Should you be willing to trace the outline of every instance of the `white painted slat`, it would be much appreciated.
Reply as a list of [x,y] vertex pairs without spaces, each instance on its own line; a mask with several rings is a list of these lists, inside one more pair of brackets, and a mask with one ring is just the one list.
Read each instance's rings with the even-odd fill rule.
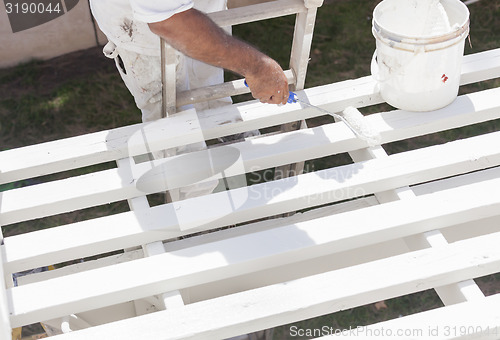
[[16,189],[5,192],[3,196],[4,200],[0,210],[2,224],[6,225],[20,221],[33,219],[39,217],[43,217],[90,207],[108,203],[140,195],[141,191],[135,190],[135,186],[124,187],[123,179],[118,169],[114,169],[53,182]]
[[81,262],[55,269],[49,271],[39,272],[34,274],[18,277],[17,280],[19,286],[50,279],[66,275],[70,275],[75,273],[97,268],[100,268],[113,265],[120,263],[136,260],[145,257],[142,248],[139,248],[133,251],[129,251],[115,255],[108,256],[89,261]]
[[[17,149],[0,152],[0,184],[43,175],[109,161],[140,154],[140,137],[147,134],[149,149],[155,150],[193,143],[199,141],[201,135],[208,139],[309,118],[320,115],[317,111],[307,108],[302,109],[298,104],[288,105],[278,108],[272,105],[250,102],[199,113],[199,120],[193,117],[193,111],[187,111],[167,119],[84,135]],[[310,103],[338,113],[348,106],[362,107],[383,102],[376,90],[375,81],[370,76],[317,87],[297,92],[301,98],[308,99]],[[498,55],[500,48],[491,51],[465,56],[463,70],[466,79],[465,83],[489,79],[498,72]],[[138,137],[133,143],[129,142],[131,136]],[[200,124],[204,130],[202,134],[198,128]],[[234,124],[226,124],[237,118]],[[493,55],[495,61],[489,61]],[[134,148],[139,146],[139,151]]]
[[472,301],[484,298],[485,296],[484,294],[474,280],[470,279],[442,287],[439,287],[435,289],[444,305],[450,305],[463,302]]
[[[233,132],[241,132],[263,127],[271,126],[314,117],[320,115],[316,110],[305,108],[301,110],[293,110],[291,105],[286,105],[278,109],[269,105],[263,105],[257,102],[253,102],[234,105],[223,109],[200,112],[200,116],[205,136],[215,138],[214,127],[225,129],[223,135],[227,135]],[[306,100],[312,104],[334,112],[342,112],[347,106],[362,107],[382,103],[383,101],[378,92],[376,83],[371,76],[354,79],[316,87],[297,92],[299,98]],[[462,70],[466,76],[464,84],[474,81],[479,81],[492,78],[499,75],[500,62],[496,56],[500,52],[500,48],[478,54],[464,56],[464,65]],[[235,117],[239,117],[242,121],[236,121],[230,125],[223,125]],[[495,61],[489,61],[493,57]],[[479,76],[474,75],[477,71]]]
[[6,292],[6,287],[4,277],[4,273],[3,269],[4,261],[3,255],[0,251],[0,339],[10,339],[11,337],[10,312],[9,314],[8,302]]
[[[190,184],[217,174],[221,178],[220,170],[224,170],[226,176],[241,174],[247,171],[280,165],[295,161],[305,154],[311,157],[330,154],[332,147],[328,144],[336,139],[353,141],[355,139],[346,128],[338,124],[334,124],[328,127],[316,129],[329,131],[314,131],[304,134],[295,134],[288,137],[270,136],[259,141],[255,140],[223,147],[176,156],[163,160],[157,160],[150,163],[133,166],[128,173],[124,170],[113,169],[72,178],[7,191],[3,193],[3,202],[0,211],[4,225],[16,222],[98,205],[173,188],[179,187],[179,180]],[[143,186],[140,191],[136,189],[138,177],[150,168],[151,163],[157,168],[163,164],[171,173],[168,183],[161,181],[149,191]],[[342,142],[336,149],[340,151],[344,147]],[[216,165],[213,170],[209,167],[212,162]],[[362,140],[356,144],[362,146]],[[66,189],[71,187],[71,193]],[[172,164],[178,160],[177,165]]]
[[[202,238],[186,238],[179,242],[168,242],[168,251],[177,250],[226,239],[233,237],[245,235],[252,232],[257,232],[313,219],[343,212],[351,211],[375,205],[377,204],[375,197],[366,197],[319,208],[296,214],[283,218],[276,218],[264,220],[246,225],[245,227],[233,228],[218,231],[217,233],[204,234]],[[109,256],[92,261],[83,262],[48,271],[37,273],[32,275],[19,277],[17,280],[19,285],[23,285],[92,269],[103,267],[137,259],[145,257],[142,248],[122,254]]]
[[[159,309],[174,308],[184,305],[182,298],[179,291],[174,291],[169,293],[165,293],[153,298],[156,300],[154,306]],[[159,254],[166,253],[162,241],[157,241],[155,242],[142,245],[143,253],[145,257],[153,256]],[[146,211],[151,208],[145,195],[140,197],[137,197],[128,201],[129,206],[132,211]],[[145,314],[148,310],[141,309],[142,304],[138,301],[134,301],[134,305],[137,315]],[[122,168],[127,167],[129,163],[129,159],[121,159],[117,161],[117,167]],[[152,305],[147,302],[145,305],[149,307]]]
[[49,142],[0,152],[0,184],[26,178],[39,176],[63,171],[146,153],[151,151],[183,145],[204,140],[199,125],[199,120],[194,110],[183,111],[182,116],[175,116],[146,123],[138,124]]
[[[215,173],[217,179],[222,177],[220,170],[224,168],[224,176],[230,176],[291,163],[357,149],[366,146],[366,142],[357,138],[342,122],[263,138],[214,149],[172,157],[168,159],[151,162],[157,169],[160,164],[168,162],[179,162],[177,167],[169,166],[165,168],[171,172],[168,183],[160,181],[137,190],[137,180],[150,164],[132,167],[133,176],[110,170],[70,179],[8,191],[4,193],[4,203],[0,208],[3,224],[7,224],[69,211],[94,205],[98,205],[177,187],[182,183],[186,183],[186,179],[196,181],[205,179]],[[364,118],[375,130],[380,132],[382,142],[385,143],[485,121],[500,118],[500,102],[495,100],[500,94],[500,88],[460,96],[455,102],[443,109],[430,112],[418,112],[394,111],[371,115]],[[73,196],[61,196],[61,187],[74,188]],[[180,163],[182,159],[195,165],[184,166]],[[215,164],[213,169],[204,164]],[[175,170],[179,167],[186,170],[180,172]]]
[[462,67],[460,84],[463,85],[486,80],[500,77],[500,48],[495,49],[468,55],[464,56]]
[[[442,302],[446,305],[463,302],[480,297],[484,297],[479,288],[472,279],[462,282],[442,287],[436,287],[435,290]],[[416,250],[431,247],[437,247],[448,244],[440,230],[432,230],[424,233],[402,238],[410,250]],[[412,199],[416,196],[410,188],[407,186],[398,189],[375,193],[376,199],[381,203],[389,202],[395,200]],[[384,158],[388,156],[386,152],[381,146],[377,146],[350,152],[349,154],[354,161],[363,161],[378,158]]]
[[[151,162],[158,170],[165,163],[164,169],[171,172],[167,182],[161,179],[156,184],[146,184],[138,189],[139,184],[136,180],[150,168],[149,163],[135,166],[127,173],[123,170],[114,169],[42,184],[7,191],[2,194],[4,203],[0,208],[3,225],[56,214],[130,198],[146,194],[179,187],[179,183],[191,184],[197,181],[209,178],[215,174],[219,179],[222,175],[219,170],[224,170],[224,176],[241,174],[249,170],[253,170],[285,164],[305,154],[312,156],[329,154],[331,148],[328,143],[334,140],[321,133],[314,133],[290,136],[287,141],[279,142],[281,138],[274,136],[266,138],[261,141],[250,141],[237,145],[196,152]],[[336,125],[329,128],[331,136],[353,140],[354,136],[348,136],[348,131],[341,126]],[[209,167],[212,157],[215,170]]]
[[479,123],[495,119],[497,119],[498,108],[494,108],[498,102],[499,88],[478,92],[468,95],[460,96],[452,103],[446,107],[438,110],[427,112],[413,112],[397,110],[374,115],[365,116],[365,121],[369,125],[376,131],[380,131],[382,143],[410,138],[427,134]]
[[[293,322],[366,304],[428,289],[438,285],[445,285],[457,280],[485,275],[496,272],[500,263],[500,233],[455,243],[444,247],[427,249],[296,280],[192,304],[173,311],[163,311],[85,330],[72,334],[71,339],[105,338],[126,339],[148,338],[179,339],[220,339]],[[60,339],[70,338],[61,335]]]
[[[4,248],[8,269],[16,270],[60,262],[67,259],[82,257],[174,237],[187,233],[189,229],[203,230],[241,222],[346,199],[478,170],[500,164],[500,151],[497,146],[500,142],[500,132],[393,155],[385,158],[372,160],[306,174],[295,177],[214,194],[151,208],[145,213],[129,212],[6,238]],[[63,238],[66,242],[58,242]]]
[[166,79],[176,79],[176,69],[177,51],[171,46],[160,36],[160,47],[161,79],[162,87],[161,91],[162,95],[161,118],[168,117],[176,113],[176,86],[175,82],[170,82]]
[[449,178],[445,178],[441,180],[437,181],[420,184],[412,187],[413,192],[418,196],[420,195],[429,194],[440,191],[464,185],[471,184],[475,182],[487,180],[496,178],[498,174],[496,167],[491,169],[487,169],[479,172],[475,172],[459,176]]
[[[14,315],[12,321],[29,323],[41,317],[53,318],[66,314],[84,311],[89,305],[95,308],[170,291],[304,260],[431,230],[437,226],[444,228],[462,222],[500,215],[500,190],[484,195],[491,187],[500,187],[500,178],[448,190],[428,196],[424,195],[412,200],[403,200],[313,220],[175,251],[108,267],[10,289]],[[83,288],[77,282],[87,282]],[[476,197],[472,203],[467,197]],[[500,249],[497,257],[500,262]]]
[[317,8],[308,8],[307,12],[301,13],[297,15],[295,25],[293,42],[291,50],[290,66],[296,77],[296,82],[293,90],[300,90],[304,89],[306,76],[310,53],[317,11]]
[[441,340],[461,339],[498,340],[500,336],[500,293],[477,301],[462,303],[456,305],[439,308],[425,312],[390,320],[367,326],[363,326],[351,331],[339,332],[335,335],[325,336],[317,339],[323,340],[353,338],[360,339],[364,339],[376,336],[383,338],[412,339],[443,339]]

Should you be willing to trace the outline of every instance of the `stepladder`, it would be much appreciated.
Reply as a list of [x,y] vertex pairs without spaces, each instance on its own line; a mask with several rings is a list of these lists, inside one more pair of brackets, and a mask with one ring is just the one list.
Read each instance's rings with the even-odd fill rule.
[[[285,0],[276,1],[264,0],[236,0],[228,3],[229,10],[215,13],[208,14],[221,28],[295,14],[296,18],[292,42],[289,66],[285,73],[288,78],[290,89],[295,91],[304,89],[317,11],[323,4],[323,0],[299,0],[295,1]],[[174,82],[168,80],[175,79],[176,65],[176,51],[161,38],[161,42],[162,100],[162,116],[166,117],[175,113],[180,106],[242,94],[250,92],[248,87],[244,85],[244,79],[223,83],[178,93]],[[291,164],[283,165],[275,169],[275,178],[282,178],[296,175],[302,173],[304,169],[304,161]],[[305,120],[281,124],[280,132],[287,132],[308,127]],[[230,119],[236,121],[242,118],[237,116]]]

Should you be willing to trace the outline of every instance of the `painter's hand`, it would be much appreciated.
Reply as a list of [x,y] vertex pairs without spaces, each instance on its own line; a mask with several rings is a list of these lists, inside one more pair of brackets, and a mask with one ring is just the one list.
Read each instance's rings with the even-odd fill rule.
[[282,69],[277,62],[267,56],[258,66],[253,73],[249,73],[245,75],[246,80],[254,98],[258,99],[261,103],[280,104],[286,104],[289,96],[288,85],[287,79]]

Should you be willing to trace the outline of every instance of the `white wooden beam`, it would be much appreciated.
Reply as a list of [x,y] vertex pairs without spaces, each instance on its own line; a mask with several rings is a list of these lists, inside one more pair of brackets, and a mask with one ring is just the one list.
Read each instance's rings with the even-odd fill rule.
[[[40,317],[49,318],[85,311],[89,306],[96,308],[205,283],[321,256],[380,242],[412,235],[430,230],[438,225],[444,228],[465,221],[471,221],[489,216],[498,216],[500,209],[500,192],[483,195],[489,188],[500,187],[500,178],[444,191],[433,195],[417,197],[411,200],[403,200],[336,215],[321,218],[292,225],[183,249],[117,265],[9,289],[14,315],[11,322],[16,325],[20,322],[30,323]],[[500,250],[497,248],[498,260],[493,253],[491,259],[500,261]],[[488,235],[494,244],[499,235]],[[476,197],[473,203],[468,199],[468,195]],[[77,282],[87,282],[83,288]],[[151,268],[159,269],[151,272]],[[435,249],[447,248],[443,246]]]
[[490,50],[468,55],[464,56],[462,67],[462,71],[460,84],[463,85],[470,84],[476,82],[492,79],[500,77],[500,48]]
[[[450,244],[444,247],[427,249],[296,280],[192,304],[177,310],[159,312],[88,329],[72,334],[72,340],[106,336],[111,333],[121,339],[154,338],[160,336],[167,339],[219,339],[285,324],[370,303],[451,283],[456,280],[485,275],[497,271],[500,264],[500,233]],[[491,310],[488,304],[482,301],[487,310]],[[498,304],[497,298],[493,298],[491,303]],[[496,311],[494,321],[498,322]],[[149,327],[140,327],[146,323]]]
[[[169,308],[176,308],[184,305],[180,291],[173,291],[160,294],[154,297],[155,301],[154,306],[160,310],[163,310]],[[141,196],[128,200],[129,206],[132,211],[139,211],[147,214],[147,212],[150,208],[149,202],[145,196]],[[165,253],[165,249],[161,241],[155,241],[155,242],[144,244],[142,246],[144,256],[147,257]],[[133,300],[137,315],[141,315],[146,313],[141,304],[137,300]],[[121,159],[117,161],[117,166],[120,168],[124,168],[128,167],[130,163],[130,159]],[[156,270],[155,268],[151,268],[151,270]]]
[[166,42],[161,36],[160,39],[161,70],[162,90],[162,108],[161,117],[163,118],[168,117],[176,113],[176,81],[167,81],[177,79],[176,73],[177,63],[177,51],[169,45]]
[[[445,305],[468,301],[469,300],[484,296],[473,280],[469,280],[460,283],[456,283],[443,287],[436,287],[435,290]],[[447,241],[439,230],[432,230],[421,234],[413,235],[404,238],[405,242],[408,246],[410,250],[416,250],[428,247],[439,247],[447,244]],[[380,203],[385,203],[399,200],[412,199],[416,196],[410,188],[407,186],[396,189],[375,193],[375,196]],[[380,158],[385,159],[388,155],[381,145],[364,149],[353,151],[349,153],[352,159],[357,162]]]
[[71,274],[88,270],[114,265],[120,263],[131,261],[144,258],[144,254],[142,248],[140,248],[135,250],[91,260],[77,263],[48,271],[41,272],[19,277],[17,281],[19,286],[33,283]]
[[275,1],[273,0],[228,0],[227,3],[227,5],[229,9],[234,8],[242,7],[256,4],[261,3],[272,1]]
[[[157,307],[162,310],[175,308],[179,308],[184,306],[184,302],[181,294],[179,290],[172,290],[174,291],[163,292],[155,296],[155,297],[159,303],[158,303]],[[144,253],[147,257],[159,255],[165,253],[165,249],[162,241],[157,241],[143,245]],[[151,270],[157,270],[160,268],[151,268]]]
[[4,277],[4,273],[3,269],[4,263],[4,258],[2,253],[0,251],[0,312],[0,339],[11,339],[11,333],[10,316],[6,291],[6,286],[3,279]]
[[[170,182],[159,181],[154,185],[139,187],[136,181],[148,168],[149,164],[130,165],[131,176],[112,169],[101,172],[44,184],[11,190],[3,193],[4,202],[0,208],[4,225],[16,222],[98,205],[168,189],[170,183],[174,183],[174,188],[187,184],[186,180],[205,180],[214,175],[211,179],[235,175],[295,162],[358,149],[366,146],[366,142],[358,138],[342,123],[335,123],[309,129],[296,131],[231,145],[172,157],[152,162],[158,171],[163,163],[172,165],[163,167],[172,173],[165,178]],[[443,109],[431,112],[415,112],[393,111],[365,117],[365,121],[374,129],[380,132],[382,143],[409,138],[447,129],[485,121],[500,117],[500,103],[493,99],[500,95],[500,88],[458,97],[455,102]],[[196,165],[185,167],[186,171],[176,172],[173,163],[183,167],[182,162]],[[65,197],[61,197],[59,193],[69,186],[75,189]],[[214,163],[214,167],[210,168],[207,163]]]
[[182,116],[176,115],[167,119],[160,119],[153,122],[143,123],[49,142],[0,152],[0,183],[5,183],[25,178],[34,177],[116,160],[130,156],[139,155],[157,150],[184,145],[205,140],[200,130],[200,122],[195,110],[183,111]]
[[313,36],[315,22],[316,18],[317,8],[313,7],[304,12],[297,14],[295,25],[293,42],[291,50],[290,67],[293,71],[295,75],[295,82],[293,90],[299,90],[304,89],[308,63]]
[[[389,157],[367,161],[306,174],[297,177],[235,189],[206,196],[154,207],[145,214],[138,212],[124,213],[6,238],[3,246],[9,271],[61,262],[69,258],[78,258],[114,250],[174,237],[197,230],[203,230],[274,215],[290,211],[367,195],[373,193],[478,170],[500,164],[500,153],[497,146],[500,142],[500,132],[393,155]],[[59,242],[60,239],[68,240],[63,243]]]
[[[170,241],[164,244],[168,251],[179,250],[211,242],[219,241],[234,237],[246,235],[247,234],[271,229],[326,216],[373,206],[379,204],[374,197],[365,197],[338,203],[334,205],[326,206],[300,213],[284,218],[278,218],[268,219],[248,224],[243,227],[223,229],[217,232],[204,234],[203,237],[185,238],[174,242]],[[37,273],[27,276],[18,277],[18,284],[23,285],[84,271],[112,265],[145,257],[142,249],[136,249],[121,254],[108,256],[91,261],[82,262],[48,271]]]

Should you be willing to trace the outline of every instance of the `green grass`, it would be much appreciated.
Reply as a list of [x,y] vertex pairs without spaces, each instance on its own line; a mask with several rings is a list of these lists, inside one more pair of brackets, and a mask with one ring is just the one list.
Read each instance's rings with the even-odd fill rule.
[[[133,99],[123,84],[118,74],[113,67],[102,67],[95,69],[88,73],[80,73],[73,75],[67,70],[58,67],[57,62],[53,61],[46,62],[35,61],[12,68],[0,70],[0,150],[8,149],[101,130],[140,122],[140,112],[135,106]],[[78,64],[68,66],[72,68],[78,68]]]
[[273,340],[284,340],[292,338],[299,340],[312,339],[320,336],[324,336],[347,330],[355,330],[374,323],[389,320],[423,311],[429,310],[443,306],[439,299],[434,291],[429,290],[420,293],[412,294],[397,298],[386,300],[384,303],[376,304],[349,309],[325,316],[302,321],[276,328],[273,335]]
[[[128,91],[123,84],[112,62],[103,57],[101,52],[96,49],[90,53],[85,52],[60,57],[50,61],[35,61],[15,67],[0,70],[0,150],[4,150],[140,122],[140,113]],[[306,88],[369,75],[369,66],[375,47],[375,42],[371,32],[372,11],[378,1],[358,0],[331,0],[325,2],[318,12],[306,84]],[[290,339],[290,327],[294,326],[303,329],[327,326],[342,329],[364,325],[441,306],[441,302],[431,290],[385,301],[386,307],[378,309],[373,305],[358,307],[329,315],[280,327],[275,330],[275,339]],[[233,27],[233,34],[249,42],[279,61],[287,69],[293,32],[294,16],[281,18]],[[471,16],[471,39],[472,47],[467,44],[465,54],[473,53],[500,47],[500,2],[483,0],[470,6]],[[394,153],[499,130],[499,121],[494,121],[386,145],[388,153]],[[117,213],[126,209],[126,202],[119,203],[22,223],[3,229],[7,236],[13,228],[19,232],[47,228],[63,223],[69,223],[108,213]],[[307,168],[316,170],[350,162],[346,155],[336,155],[307,162]],[[500,274],[478,279],[482,287],[489,287],[491,295],[500,289]],[[465,93],[500,86],[499,79],[462,87],[461,93]],[[0,186],[0,192],[31,184],[25,180]],[[76,174],[81,174],[107,165],[101,165],[90,169],[77,170]],[[390,109],[382,105],[367,111]],[[59,174],[39,180],[57,180]],[[311,125],[322,123],[312,120],[307,123]],[[294,337],[301,340],[310,337]]]

